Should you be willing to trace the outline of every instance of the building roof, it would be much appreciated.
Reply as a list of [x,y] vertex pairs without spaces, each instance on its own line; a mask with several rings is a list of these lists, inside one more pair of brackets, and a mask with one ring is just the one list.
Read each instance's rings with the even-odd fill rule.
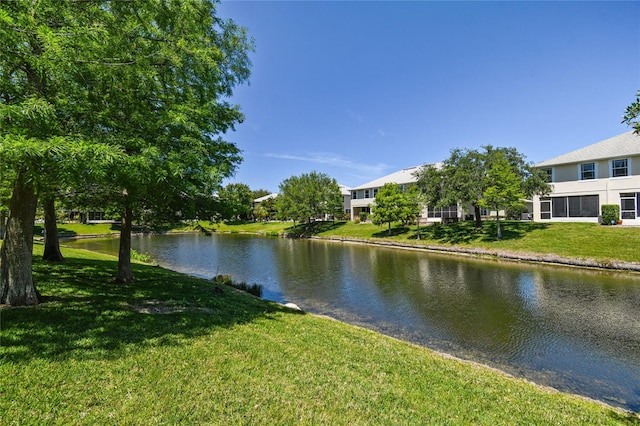
[[[386,183],[404,184],[417,182],[417,177],[414,175],[424,166],[416,166],[412,167],[409,167],[379,178],[361,185],[351,188],[353,190],[377,188],[382,187]],[[436,163],[435,166],[440,167],[441,163]]]
[[616,158],[633,155],[640,155],[640,136],[634,133],[634,131],[630,131],[576,150],[539,163],[534,166],[539,167],[546,167],[564,164],[579,163],[589,161],[604,159]]
[[339,184],[339,187],[342,195],[345,196],[350,196],[351,194],[351,189],[345,185]]
[[254,203],[260,203],[267,200],[272,198],[276,198],[278,195],[278,193],[273,193],[254,199]]

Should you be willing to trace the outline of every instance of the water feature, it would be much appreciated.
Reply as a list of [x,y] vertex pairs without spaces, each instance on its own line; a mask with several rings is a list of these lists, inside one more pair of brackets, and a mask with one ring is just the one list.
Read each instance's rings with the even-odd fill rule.
[[[294,302],[309,312],[327,315],[463,358],[480,362],[544,385],[598,399],[635,411],[640,411],[640,275],[485,260],[415,251],[323,241],[298,240],[230,234],[200,235],[135,236],[132,245],[137,252],[149,254],[163,266],[182,272],[208,278],[218,274],[230,274],[235,280],[262,284],[264,298],[280,302]],[[117,254],[118,239],[106,240],[79,240],[73,245]]]

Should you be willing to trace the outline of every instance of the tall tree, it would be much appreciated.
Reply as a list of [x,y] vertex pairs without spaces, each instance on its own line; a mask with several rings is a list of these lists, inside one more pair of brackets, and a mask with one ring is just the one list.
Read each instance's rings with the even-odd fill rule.
[[221,205],[222,216],[223,220],[240,219],[246,220],[252,211],[254,197],[248,185],[240,183],[231,183],[222,188],[218,192],[219,198]]
[[42,0],[38,2],[0,2],[0,123],[0,163],[11,170],[9,174],[11,191],[10,205],[0,259],[0,303],[23,305],[39,303],[31,272],[32,241],[38,183],[50,179],[43,163],[54,161],[60,168],[64,168],[68,159],[83,153],[89,155],[95,148],[95,140],[91,135],[83,134],[78,125],[92,108],[83,99],[87,93],[80,82],[78,73],[85,63],[93,58],[93,46],[100,41],[100,16],[106,12],[97,2],[77,2],[69,0]]
[[247,38],[245,30],[231,21],[218,18],[215,13],[215,2],[206,0],[191,0],[171,1],[149,0],[144,2],[118,2],[111,5],[113,12],[106,27],[112,43],[108,46],[107,57],[117,58],[118,67],[107,69],[100,83],[100,90],[94,93],[109,93],[108,97],[97,95],[95,99],[107,112],[104,125],[96,130],[106,129],[107,134],[116,134],[129,158],[115,170],[116,180],[122,188],[119,192],[123,210],[117,282],[133,281],[130,265],[130,246],[131,224],[135,214],[149,204],[158,208],[177,194],[203,199],[219,188],[222,179],[231,175],[241,160],[237,147],[219,137],[244,119],[237,106],[229,104],[226,99],[232,95],[232,88],[248,79],[250,63],[247,54],[252,48],[252,42]]
[[305,221],[309,224],[317,218],[326,215],[335,215],[341,212],[343,200],[340,188],[336,180],[325,174],[312,171],[311,173],[298,176],[293,176],[285,180],[279,185],[280,193],[276,200],[279,218]]
[[626,108],[625,114],[622,122],[634,128],[636,134],[640,134],[640,89],[636,95],[636,100],[630,105]]

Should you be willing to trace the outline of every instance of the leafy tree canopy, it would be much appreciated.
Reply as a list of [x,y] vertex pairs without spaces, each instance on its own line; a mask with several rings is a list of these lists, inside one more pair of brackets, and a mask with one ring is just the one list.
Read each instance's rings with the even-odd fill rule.
[[[540,195],[550,193],[550,188],[545,173],[525,161],[525,157],[514,148],[495,148],[489,145],[483,147],[482,151],[466,149],[454,149],[439,169],[433,166],[425,166],[417,174],[417,184],[430,206],[437,207],[460,204],[464,206],[471,205],[474,209],[477,226],[481,226],[480,217],[480,208],[488,203],[485,195],[490,194],[495,196],[495,181],[491,171],[493,167],[507,167],[517,180],[518,192],[523,198],[529,198],[536,194]],[[487,189],[494,187],[488,194]]]
[[327,215],[334,215],[342,213],[343,198],[337,181],[325,174],[313,171],[311,173],[298,176],[293,176],[285,180],[279,185],[280,193],[276,200],[276,204],[279,217],[286,220],[305,221],[309,223],[317,218]]
[[248,185],[240,183],[231,183],[222,188],[218,192],[219,200],[221,205],[220,207],[222,219],[226,220],[239,219],[247,220],[253,208],[253,194]]
[[[234,170],[241,159],[238,148],[220,137],[244,119],[238,107],[227,102],[234,87],[248,79],[250,66],[248,55],[253,46],[244,29],[232,22],[216,17],[214,0],[142,0],[138,1],[76,0],[41,0],[37,2],[20,1],[0,3],[0,144],[0,159],[13,167],[12,201],[25,209],[11,208],[1,265],[3,278],[0,298],[13,304],[34,303],[36,298],[30,275],[30,262],[20,262],[32,249],[28,229],[32,227],[37,185],[41,182],[64,178],[73,183],[95,183],[111,195],[111,200],[123,205],[123,236],[135,212],[174,207],[180,199],[194,205],[208,198]],[[129,250],[121,248],[121,263],[128,263]],[[130,267],[125,266],[118,274],[130,275]]]

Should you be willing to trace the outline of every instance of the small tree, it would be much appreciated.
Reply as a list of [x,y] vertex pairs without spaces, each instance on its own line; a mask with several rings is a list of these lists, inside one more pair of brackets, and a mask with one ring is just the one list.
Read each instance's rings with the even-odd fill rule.
[[502,239],[502,234],[500,224],[500,216],[499,211],[502,209],[514,208],[521,205],[524,194],[521,190],[521,181],[510,165],[503,153],[497,153],[494,158],[487,171],[486,186],[483,196],[480,200],[480,206],[492,209],[496,211],[497,230],[497,239]]
[[379,226],[386,223],[388,224],[388,234],[391,235],[391,222],[401,221],[405,223],[409,223],[413,221],[419,213],[419,205],[417,197],[417,189],[408,189],[404,192],[399,185],[392,183],[387,183],[378,190],[372,209],[371,218],[373,223]]

